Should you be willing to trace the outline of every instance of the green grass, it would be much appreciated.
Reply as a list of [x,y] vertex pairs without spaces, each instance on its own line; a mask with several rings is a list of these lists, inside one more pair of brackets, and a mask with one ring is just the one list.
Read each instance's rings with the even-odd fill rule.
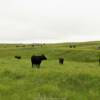
[[[81,44],[83,43],[76,43],[77,47],[75,48],[69,48],[68,45],[70,44],[63,44],[45,45],[42,47],[39,46],[31,47],[31,45],[27,45],[24,47],[16,47],[16,44],[10,45],[11,44],[6,44],[6,49],[4,44],[0,45],[0,100],[99,100],[100,96],[100,67],[98,63],[98,58],[100,54],[100,50],[98,50],[95,48],[100,42],[94,42],[92,43],[87,43]],[[34,68],[33,70],[31,63],[30,58],[32,54],[44,54],[47,56],[48,60],[42,62],[41,67],[40,69]],[[64,65],[59,65],[58,61],[58,57],[64,57],[65,59]],[[19,60],[14,58],[15,55],[21,55],[23,59]],[[93,43],[93,48],[92,46]]]

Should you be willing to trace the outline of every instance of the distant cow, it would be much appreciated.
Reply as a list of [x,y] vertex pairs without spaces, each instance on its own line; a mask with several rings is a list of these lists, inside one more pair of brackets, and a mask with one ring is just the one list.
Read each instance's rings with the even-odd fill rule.
[[73,44],[72,46],[72,44],[68,46],[71,48],[76,48],[76,45]]
[[96,48],[98,49],[99,50],[100,50],[100,46]]
[[59,58],[59,64],[63,64],[64,62],[64,58]]
[[98,60],[99,62],[99,66],[100,64],[100,56]]
[[40,68],[40,63],[41,65],[42,60],[47,60],[46,56],[44,55],[42,55],[38,56],[34,55],[31,57],[32,69],[34,64],[35,65],[39,68]]
[[21,56],[15,56],[16,59],[21,59]]

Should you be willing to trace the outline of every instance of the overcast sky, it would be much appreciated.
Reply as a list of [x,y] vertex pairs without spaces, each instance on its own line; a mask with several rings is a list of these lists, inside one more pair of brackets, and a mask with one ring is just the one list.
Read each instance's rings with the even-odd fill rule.
[[46,42],[60,42],[67,41],[65,42],[81,41],[100,40],[100,1],[98,0],[0,0],[0,42]]

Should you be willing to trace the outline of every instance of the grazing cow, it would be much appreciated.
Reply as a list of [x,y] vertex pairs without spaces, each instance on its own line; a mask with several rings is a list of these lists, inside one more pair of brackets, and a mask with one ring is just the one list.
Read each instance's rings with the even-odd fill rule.
[[21,56],[15,56],[16,59],[21,59]]
[[40,68],[40,63],[41,65],[42,60],[47,60],[46,56],[44,55],[42,55],[38,56],[34,55],[31,57],[32,69],[34,64],[35,66],[36,64],[37,68]]
[[59,64],[63,64],[64,62],[64,58],[59,58]]

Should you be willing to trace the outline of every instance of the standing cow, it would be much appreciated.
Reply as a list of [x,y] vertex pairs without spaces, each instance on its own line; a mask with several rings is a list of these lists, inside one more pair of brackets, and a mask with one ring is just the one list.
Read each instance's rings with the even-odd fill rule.
[[40,63],[41,65],[42,60],[47,60],[46,56],[44,55],[42,55],[38,56],[34,55],[31,57],[32,69],[34,64],[35,66],[36,64],[37,68],[40,68]]
[[59,58],[59,64],[63,64],[64,62],[64,58]]

